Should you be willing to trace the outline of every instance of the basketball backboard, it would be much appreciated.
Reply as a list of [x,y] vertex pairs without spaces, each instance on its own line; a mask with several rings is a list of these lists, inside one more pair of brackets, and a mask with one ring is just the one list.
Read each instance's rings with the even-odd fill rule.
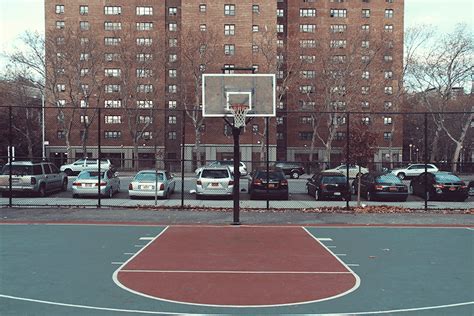
[[270,117],[276,115],[276,79],[274,74],[203,74],[202,95],[202,105],[203,117],[231,117],[232,113],[229,109],[230,105],[240,104],[247,105],[250,109],[247,113],[246,117]]

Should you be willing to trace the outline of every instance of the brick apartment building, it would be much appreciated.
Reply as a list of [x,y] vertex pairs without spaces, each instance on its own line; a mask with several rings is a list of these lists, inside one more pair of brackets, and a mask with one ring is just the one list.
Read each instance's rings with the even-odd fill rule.
[[[192,77],[197,71],[208,73],[233,73],[235,68],[253,68],[256,72],[277,74],[277,117],[270,120],[270,159],[308,161],[312,149],[312,160],[326,160],[324,140],[330,139],[332,162],[340,159],[341,148],[345,145],[345,111],[356,112],[349,120],[363,120],[377,135],[378,150],[374,161],[400,160],[402,147],[402,117],[394,115],[371,115],[375,112],[399,112],[398,97],[403,61],[403,0],[238,0],[111,0],[105,1],[45,0],[48,83],[46,118],[47,155],[61,163],[68,157],[75,159],[83,155],[82,139],[87,139],[87,155],[96,157],[99,132],[103,155],[128,168],[136,157],[153,162],[154,158],[180,159],[182,132],[185,127],[185,159],[191,160],[197,129],[203,160],[232,158],[232,138],[223,119],[191,120],[191,114],[200,109],[195,92],[200,83]],[[264,120],[254,119],[241,137],[241,159],[249,163],[260,160],[265,131]],[[190,62],[190,51],[198,52],[199,63]],[[324,122],[333,121],[332,128]],[[100,106],[100,114],[93,109]]]

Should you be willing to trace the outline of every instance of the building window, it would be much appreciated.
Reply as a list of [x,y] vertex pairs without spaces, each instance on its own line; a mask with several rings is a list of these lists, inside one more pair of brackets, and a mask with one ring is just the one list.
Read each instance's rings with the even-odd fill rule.
[[65,107],[66,105],[66,100],[62,99],[60,100],[58,100],[56,104],[57,106],[58,107]]
[[309,63],[311,64],[315,62],[316,58],[316,56],[314,55],[301,55],[300,58],[304,63]]
[[316,76],[316,71],[314,70],[302,70],[304,71],[300,71],[300,77],[304,79],[314,79]]
[[391,71],[385,71],[384,74],[384,78],[387,79],[392,79],[393,77],[393,72]]
[[347,27],[347,25],[345,24],[332,24],[330,27],[330,31],[333,33],[342,33],[346,31]]
[[117,68],[107,68],[104,70],[105,76],[110,77],[120,77],[121,75],[121,69]]
[[151,46],[152,42],[152,38],[137,38],[136,41],[137,45],[140,46]]
[[122,106],[122,101],[120,100],[105,100],[104,103],[104,107],[107,108],[121,108]]
[[177,93],[177,85],[173,84],[169,84],[171,85],[168,85],[168,93]]
[[104,9],[104,14],[107,15],[120,15],[121,13],[121,6],[105,6]]
[[90,25],[88,21],[80,21],[80,30],[88,30],[90,29]]
[[235,53],[235,45],[233,44],[225,44],[224,47],[224,54],[227,55],[234,55]]
[[338,140],[344,140],[345,138],[345,132],[336,132],[335,139]]
[[136,77],[139,78],[149,78],[153,76],[153,69],[143,68],[137,68],[136,71]]
[[393,18],[394,11],[392,10],[394,9],[386,9],[385,12],[385,18]]
[[206,24],[200,24],[200,30],[201,32],[205,32],[207,29],[207,28]]
[[168,134],[168,139],[171,140],[175,140],[177,139],[177,135],[176,131],[169,131]]
[[384,31],[387,32],[393,32],[393,30],[394,26],[390,24],[386,24],[385,26],[384,24]]
[[169,68],[168,73],[169,78],[176,78],[177,76],[177,70],[175,69],[170,69]]
[[276,124],[278,125],[282,125],[284,124],[284,120],[283,117],[276,117]]
[[153,118],[152,116],[144,115],[139,115],[138,118],[138,123],[141,124],[149,124],[153,122]]
[[153,28],[153,22],[137,22],[136,25],[136,29],[139,31],[145,31],[152,30]]
[[233,74],[234,72],[235,65],[233,64],[225,64],[224,67],[224,73],[227,74]]
[[140,133],[140,138],[144,140],[151,140],[153,137],[153,133],[149,131],[144,131]]
[[88,75],[89,73],[89,69],[87,68],[81,68],[80,71],[80,76],[83,77]]
[[361,31],[365,32],[369,32],[370,30],[370,26],[369,24],[365,24],[361,26]]
[[313,120],[314,119],[310,116],[303,116],[299,118],[300,125],[301,124],[312,124]]
[[64,5],[56,5],[55,8],[55,13],[58,14],[64,14]]
[[346,48],[347,42],[346,40],[331,40],[330,43],[330,47],[333,48]]
[[107,139],[120,139],[121,137],[121,131],[104,131],[104,138]]
[[205,13],[207,8],[206,9],[206,4],[200,4],[199,7],[199,12],[204,13]]
[[233,24],[225,24],[224,27],[224,35],[228,36],[232,36],[235,35],[235,25]]
[[370,125],[371,121],[370,117],[363,117],[362,120],[362,124],[366,125]]
[[364,79],[368,80],[370,77],[370,72],[368,71],[363,71],[362,74],[362,79]]
[[177,30],[177,23],[175,22],[170,22],[168,25],[168,31],[172,32],[176,32]]
[[277,17],[284,17],[284,10],[282,9],[277,9]]
[[306,94],[313,93],[315,89],[313,85],[300,85],[299,88],[300,93]]
[[280,24],[277,24],[277,33],[284,33],[284,25]]
[[89,122],[89,117],[86,115],[81,115],[80,118],[80,122],[83,123],[88,124]]
[[347,16],[347,10],[345,9],[330,9],[330,17],[339,18],[346,18]]
[[170,38],[168,41],[169,48],[170,47],[177,47],[178,43],[178,40],[175,38]]
[[168,10],[168,15],[171,16],[176,16],[177,14],[177,7],[169,7]]
[[361,47],[364,48],[369,48],[370,44],[371,43],[367,40],[363,40],[361,43]]
[[384,132],[384,140],[391,140],[392,138],[392,133],[390,132]]
[[390,110],[392,107],[392,102],[390,101],[384,101],[384,109],[386,110]]
[[104,118],[104,123],[107,124],[122,124],[121,115],[105,115]]
[[361,92],[364,96],[365,95],[369,94],[370,90],[370,87],[368,86],[364,86],[362,87],[361,88]]
[[300,24],[299,27],[300,32],[305,33],[314,33],[316,29],[316,25],[314,24]]
[[91,56],[87,53],[81,53],[80,55],[80,59],[81,61],[85,61],[89,60],[89,56]]
[[332,57],[331,55],[331,60],[335,63],[345,63],[346,60],[346,56],[344,55],[333,55]]
[[65,22],[63,21],[56,21],[56,29],[64,29],[65,27]]
[[81,37],[80,40],[80,44],[83,45],[87,45],[85,44],[89,43],[89,38],[83,37]]
[[104,40],[104,45],[109,46],[116,46],[120,44],[121,42],[121,38],[115,37],[105,37]]
[[140,6],[136,7],[136,15],[141,16],[149,15],[153,15],[153,7],[147,6]]
[[252,12],[256,14],[258,14],[260,11],[259,5],[253,5],[252,8]]
[[252,32],[259,32],[259,26],[257,25],[253,25],[252,28]]
[[253,46],[252,44],[252,52],[254,53],[258,53],[259,51],[259,46],[254,44]]
[[176,109],[177,107],[177,101],[175,100],[169,100],[168,103],[168,108],[171,109]]
[[79,11],[80,15],[88,15],[89,9],[90,8],[86,5],[82,5],[79,7]]
[[303,48],[315,48],[316,46],[316,40],[312,39],[302,39],[304,40],[300,40],[300,47]]
[[316,15],[316,9],[311,9],[303,8],[305,9],[300,9],[300,17],[315,17]]
[[170,61],[168,62],[176,62],[177,60],[177,54],[172,53],[174,54],[169,54],[168,60]]
[[362,9],[361,14],[362,14],[362,18],[370,18],[370,9]]
[[387,86],[383,88],[385,89],[384,90],[385,94],[390,95],[394,94],[393,93],[393,87],[391,86]]
[[153,108],[153,101],[151,100],[138,100],[136,101],[137,107],[138,108]]
[[138,53],[137,52],[136,57],[137,62],[147,62],[153,60],[153,54],[149,53]]
[[284,140],[284,134],[281,132],[277,132],[277,140]]
[[384,60],[385,62],[389,62],[393,60],[393,56],[391,55],[384,55]]
[[298,132],[298,139],[301,140],[311,140],[313,136],[313,132],[304,131],[302,132]]
[[225,4],[224,7],[224,15],[229,16],[235,16],[235,5],[233,4]]
[[142,93],[149,93],[153,92],[153,85],[151,84],[139,84],[137,87],[137,92]]
[[392,123],[392,117],[384,117],[384,125],[391,125]]
[[109,85],[105,85],[104,88],[105,92],[108,93],[120,92],[121,90],[121,86],[118,84],[107,84]]
[[122,29],[122,25],[121,22],[104,22],[104,30],[109,31],[121,30]]
[[361,101],[361,107],[364,108],[369,108],[369,101]]
[[173,115],[170,115],[168,118],[168,124],[176,124],[177,122],[177,117]]
[[63,130],[57,130],[57,139],[65,139],[66,135],[66,132]]

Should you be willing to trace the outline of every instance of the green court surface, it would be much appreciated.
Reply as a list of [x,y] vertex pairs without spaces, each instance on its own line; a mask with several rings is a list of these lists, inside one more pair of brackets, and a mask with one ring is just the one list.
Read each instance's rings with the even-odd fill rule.
[[[1,224],[0,229],[0,315],[136,315],[159,314],[366,314],[427,315],[474,315],[474,232],[472,227],[394,227],[312,226],[304,227],[360,277],[360,287],[342,296],[320,302],[271,307],[214,307],[175,303],[139,296],[124,290],[113,281],[113,274],[120,266],[162,232],[165,226],[50,224]],[[286,251],[283,243],[280,251]]]

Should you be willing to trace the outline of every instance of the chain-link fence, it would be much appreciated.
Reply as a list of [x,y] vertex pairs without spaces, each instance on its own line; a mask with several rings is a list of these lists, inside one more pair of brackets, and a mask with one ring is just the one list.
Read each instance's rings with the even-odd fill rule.
[[[248,119],[246,127],[240,131],[239,142],[241,172],[239,196],[241,208],[315,209],[329,207],[349,208],[361,205],[387,205],[409,209],[466,209],[474,207],[474,126],[471,113],[404,113],[279,111],[277,117]],[[155,207],[186,208],[233,208],[233,195],[214,196],[211,190],[202,199],[197,195],[201,168],[211,164],[228,165],[233,169],[234,141],[231,125],[221,118],[202,118],[201,112],[172,109],[156,109],[151,102],[140,101],[132,108],[125,108],[118,102],[106,102],[104,108],[78,107],[0,107],[1,120],[0,164],[4,170],[0,176],[1,206]],[[284,172],[284,179],[271,180],[269,175],[259,179],[259,172],[266,172],[267,168]],[[216,185],[222,189],[219,180]]]

